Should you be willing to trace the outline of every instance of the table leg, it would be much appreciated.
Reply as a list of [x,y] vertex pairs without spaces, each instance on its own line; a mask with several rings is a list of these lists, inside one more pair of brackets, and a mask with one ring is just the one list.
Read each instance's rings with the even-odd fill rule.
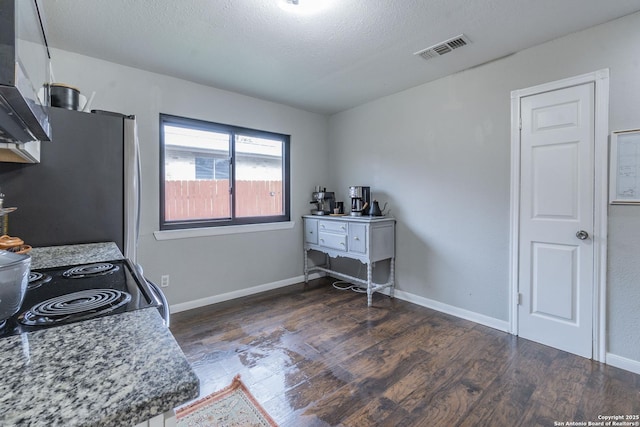
[[372,263],[370,262],[368,263],[367,264],[367,303],[369,307],[372,305],[372,296],[373,292],[372,277]]
[[305,250],[303,250],[304,254],[304,279],[305,285],[308,284],[308,276],[309,278],[308,269],[308,252],[305,248]]
[[390,258],[390,277],[389,279],[391,284],[390,288],[390,292],[389,294],[392,299],[394,297],[395,279],[395,257]]

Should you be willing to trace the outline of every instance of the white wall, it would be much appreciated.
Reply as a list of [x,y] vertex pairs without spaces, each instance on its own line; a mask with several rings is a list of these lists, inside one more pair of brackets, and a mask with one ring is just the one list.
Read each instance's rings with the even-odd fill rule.
[[[150,279],[159,283],[161,275],[170,275],[170,286],[165,290],[171,305],[298,277],[302,275],[302,230],[299,218],[304,213],[308,213],[310,196],[315,185],[324,181],[326,171],[321,167],[328,161],[326,117],[281,105],[164,76],[72,53],[53,49],[52,60],[56,79],[79,88],[87,96],[96,90],[96,96],[92,108],[137,115],[142,161],[142,191],[141,228],[138,259]],[[159,124],[158,115],[164,113],[252,128],[291,135],[291,217],[295,224],[294,229],[175,240],[157,241],[152,233],[159,228]]]
[[[610,126],[613,130],[640,128],[640,14],[635,14],[518,53],[509,57],[377,100],[331,117],[329,141],[332,172],[340,189],[352,185],[371,185],[373,195],[381,201],[389,201],[393,213],[397,218],[397,287],[406,292],[504,321],[508,320],[508,277],[510,138],[510,91],[606,68],[611,71]],[[608,307],[608,352],[640,362],[640,311],[636,308],[640,300],[640,207],[610,208]]]
[[[163,273],[172,276],[167,293],[172,305],[300,276],[302,267],[300,215],[308,212],[310,191],[319,183],[335,190],[338,198],[346,201],[349,185],[371,185],[374,198],[390,204],[391,214],[397,217],[397,284],[404,291],[505,322],[508,318],[508,287],[510,112],[510,91],[605,68],[611,71],[610,129],[640,128],[640,14],[636,14],[517,53],[513,56],[354,108],[329,118],[272,103],[58,50],[52,52],[57,81],[78,86],[86,95],[96,90],[95,108],[138,115],[143,159],[142,225],[139,258],[150,278],[157,281]],[[291,230],[156,242],[152,232],[158,229],[158,116],[160,112],[244,126],[292,135],[292,218],[297,225]],[[610,209],[608,308],[608,350],[622,358],[640,362],[640,309],[640,264],[635,260],[640,252],[640,207],[619,206]]]

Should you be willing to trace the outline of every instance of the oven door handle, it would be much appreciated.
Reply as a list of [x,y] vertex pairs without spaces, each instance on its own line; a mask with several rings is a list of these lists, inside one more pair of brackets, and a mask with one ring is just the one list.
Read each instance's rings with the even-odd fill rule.
[[160,287],[159,287],[154,283],[144,277],[144,272],[142,266],[139,264],[134,264],[137,273],[140,279],[144,280],[148,285],[154,297],[159,304],[158,308],[163,319],[163,322],[168,329],[170,325],[170,312],[168,302],[165,296]]
[[151,290],[155,295],[156,299],[158,299],[160,303],[159,309],[165,325],[168,329],[170,326],[170,312],[168,302],[165,296],[160,287],[148,279],[144,278],[144,279],[148,284]]

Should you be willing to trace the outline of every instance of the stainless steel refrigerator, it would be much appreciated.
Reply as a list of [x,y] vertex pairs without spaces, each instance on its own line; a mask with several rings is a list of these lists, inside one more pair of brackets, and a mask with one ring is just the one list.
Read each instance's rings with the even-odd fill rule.
[[116,243],[125,256],[135,262],[139,219],[139,152],[135,118],[108,112],[86,113],[58,108],[50,108],[50,120],[52,131],[52,142],[42,142],[41,163],[35,164],[0,163],[0,192],[4,193],[4,207],[18,207],[7,218],[8,234],[20,238],[33,247],[112,241]]

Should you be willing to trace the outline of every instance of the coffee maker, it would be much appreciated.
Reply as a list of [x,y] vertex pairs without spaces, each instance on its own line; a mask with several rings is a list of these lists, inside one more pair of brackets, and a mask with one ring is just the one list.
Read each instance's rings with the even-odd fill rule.
[[316,208],[311,210],[311,214],[316,215],[326,215],[332,213],[335,206],[335,197],[334,192],[327,192],[325,187],[324,189],[316,188],[317,191],[312,192],[312,199],[313,199],[310,203],[316,205]]
[[351,199],[351,216],[362,216],[363,212],[366,210],[370,203],[370,187],[358,186],[350,186],[349,189],[349,195]]

